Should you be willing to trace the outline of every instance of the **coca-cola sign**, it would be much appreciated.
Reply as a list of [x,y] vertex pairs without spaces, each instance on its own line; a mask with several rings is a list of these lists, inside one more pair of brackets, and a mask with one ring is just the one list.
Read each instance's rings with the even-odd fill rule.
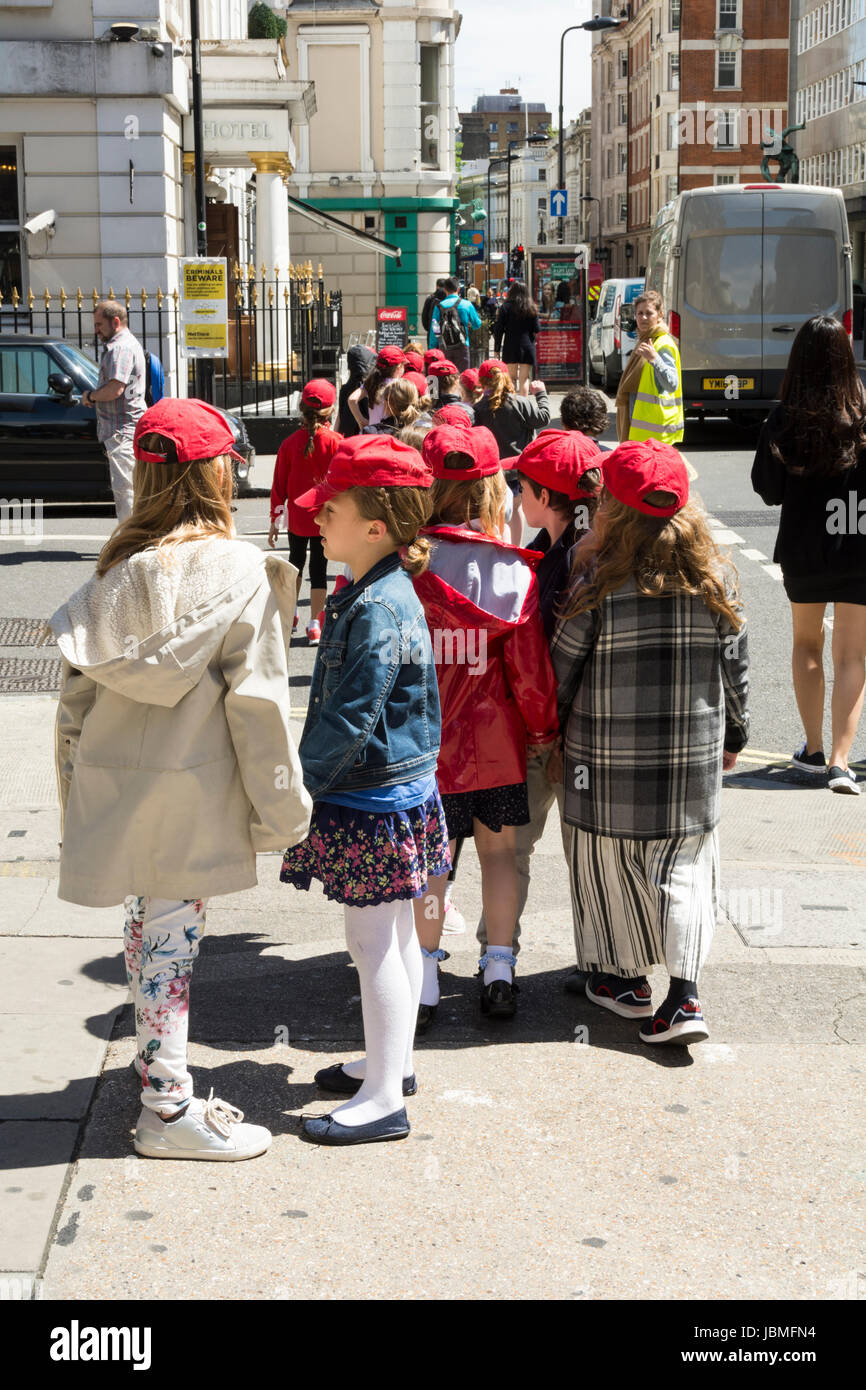
[[377,322],[377,351],[389,346],[406,347],[408,340],[408,309],[404,306],[383,306],[378,308],[376,312]]

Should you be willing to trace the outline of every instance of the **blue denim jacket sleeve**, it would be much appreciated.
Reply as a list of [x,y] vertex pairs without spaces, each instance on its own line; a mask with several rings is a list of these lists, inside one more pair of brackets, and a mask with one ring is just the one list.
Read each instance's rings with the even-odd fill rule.
[[[342,662],[335,678],[323,687],[319,706],[310,709],[299,751],[306,785],[318,799],[337,785],[360,757],[396,680],[401,665],[401,648],[394,638],[401,630],[401,617],[388,603],[374,597],[356,606],[346,632],[345,647],[339,643]],[[327,647],[320,647],[317,660],[327,660]]]

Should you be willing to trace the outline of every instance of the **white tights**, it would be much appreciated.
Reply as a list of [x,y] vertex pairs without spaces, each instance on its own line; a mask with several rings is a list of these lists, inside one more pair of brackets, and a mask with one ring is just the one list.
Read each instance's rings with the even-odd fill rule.
[[415,930],[412,901],[399,901],[373,906],[344,908],[347,945],[358,971],[364,1026],[366,1058],[343,1065],[349,1076],[365,1078],[359,1092],[333,1112],[342,1125],[363,1125],[403,1109],[402,1080],[413,1073],[412,1049],[423,974],[421,951]]

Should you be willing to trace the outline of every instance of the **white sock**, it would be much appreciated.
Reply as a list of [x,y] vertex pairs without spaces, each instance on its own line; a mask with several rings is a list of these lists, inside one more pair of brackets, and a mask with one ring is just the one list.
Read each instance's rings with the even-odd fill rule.
[[440,991],[438,975],[439,962],[435,955],[430,955],[422,951],[423,973],[423,981],[420,994],[420,1003],[430,1006],[437,1005],[440,1001]]
[[453,886],[452,882],[450,879],[446,881],[446,886],[444,900],[444,906],[446,911],[451,901]]
[[[423,971],[421,949],[414,927],[414,919],[410,903],[401,903],[403,911],[398,919],[397,928],[404,968],[409,979],[412,999],[412,1020],[416,1018],[422,989]],[[364,1080],[366,1073],[366,1057],[343,1063],[343,1071],[352,1078]],[[414,1036],[414,1021],[409,1033],[402,1077],[407,1078],[414,1074],[413,1052]]]
[[394,902],[368,907],[345,907],[346,940],[358,971],[361,994],[366,1050],[364,1082],[357,1094],[333,1112],[339,1123],[354,1126],[370,1123],[403,1108],[402,1083],[408,1038],[415,1025],[415,1016],[412,1011],[413,987],[406,970],[401,949],[407,921],[412,922],[411,903]]
[[[487,947],[488,961],[484,968],[484,982],[485,986],[498,981],[505,981],[510,984],[513,979],[513,969],[509,962],[513,958],[510,948]],[[502,951],[502,955],[496,955],[492,953]]]

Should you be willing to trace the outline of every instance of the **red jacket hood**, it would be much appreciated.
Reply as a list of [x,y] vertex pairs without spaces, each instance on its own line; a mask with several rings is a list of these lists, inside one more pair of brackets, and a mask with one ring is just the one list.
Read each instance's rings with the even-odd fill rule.
[[505,634],[526,623],[538,606],[536,585],[532,582],[535,569],[543,557],[540,552],[511,545],[466,526],[431,526],[420,533],[433,542],[429,569],[413,581],[422,603],[436,608],[437,618],[454,627],[485,629],[491,634]]

